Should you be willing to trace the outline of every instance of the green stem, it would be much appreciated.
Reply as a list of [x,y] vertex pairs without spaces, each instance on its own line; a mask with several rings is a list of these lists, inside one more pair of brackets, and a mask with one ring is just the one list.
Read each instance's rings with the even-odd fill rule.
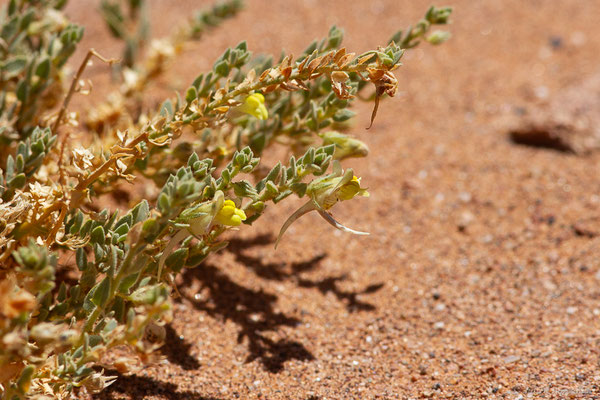
[[84,338],[84,334],[91,332],[99,316],[103,313],[106,306],[107,305],[111,304],[115,297],[122,280],[125,276],[127,271],[128,271],[134,256],[138,252],[141,247],[145,247],[145,244],[139,242],[130,248],[124,261],[113,281],[111,285],[111,292],[106,302],[104,307],[97,306],[87,319],[78,342],[78,346],[82,345]]

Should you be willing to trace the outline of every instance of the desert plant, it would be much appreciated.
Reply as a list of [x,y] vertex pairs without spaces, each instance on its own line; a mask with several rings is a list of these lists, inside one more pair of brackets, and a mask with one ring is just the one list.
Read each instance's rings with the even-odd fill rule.
[[[103,389],[114,378],[103,375],[104,357],[112,347],[126,345],[146,362],[164,338],[163,324],[171,319],[171,292],[174,276],[183,268],[197,268],[208,256],[227,245],[222,234],[241,225],[253,225],[271,203],[276,204],[292,195],[306,199],[306,204],[289,218],[279,236],[300,215],[314,210],[336,228],[359,234],[334,220],[329,210],[338,202],[369,195],[351,169],[342,170],[340,160],[368,155],[367,145],[344,132],[354,114],[348,107],[371,82],[375,86],[372,124],[380,97],[394,95],[398,84],[392,71],[397,68],[404,51],[417,45],[422,38],[437,45],[449,35],[430,31],[432,25],[447,24],[450,8],[430,8],[422,20],[404,32],[398,32],[386,46],[356,56],[341,46],[343,31],[333,26],[325,39],[311,43],[298,58],[285,54],[276,62],[265,56],[252,56],[244,42],[223,52],[210,71],[199,75],[180,97],[165,100],[154,112],[140,112],[141,93],[162,73],[184,44],[241,10],[240,0],[229,0],[198,14],[168,37],[153,41],[147,49],[140,47],[148,35],[143,0],[128,1],[124,12],[121,2],[103,0],[101,9],[111,33],[125,42],[124,63],[115,69],[121,80],[108,99],[80,115],[69,112],[70,99],[86,90],[80,79],[90,58],[97,57],[109,62],[91,49],[76,72],[69,90],[65,84],[65,65],[83,34],[83,28],[69,23],[61,12],[66,0],[10,0],[0,15],[0,165],[5,166],[0,172],[0,384],[5,398],[23,398],[34,395],[66,397],[78,387],[93,393]],[[132,190],[133,203],[120,203],[112,209],[99,207],[101,195],[111,193],[117,183],[136,179],[157,188],[142,195]],[[292,156],[267,168],[260,157],[275,145],[287,147]],[[124,372],[132,361],[119,359],[109,366]],[[69,273],[71,281],[59,280],[56,272]]]

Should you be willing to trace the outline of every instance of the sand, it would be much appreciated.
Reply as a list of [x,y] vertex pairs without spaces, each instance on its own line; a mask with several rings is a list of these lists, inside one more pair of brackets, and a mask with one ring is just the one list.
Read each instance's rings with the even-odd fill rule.
[[[276,252],[273,247],[274,234],[298,204],[297,200],[272,209],[251,228],[243,227],[229,248],[197,268],[186,272],[177,281],[183,298],[175,302],[175,321],[169,326],[163,361],[120,379],[96,399],[453,399],[600,399],[599,345],[600,341],[600,205],[599,152],[577,155],[556,149],[522,145],[511,141],[507,119],[517,123],[526,111],[542,106],[599,71],[600,61],[600,1],[594,0],[453,0],[452,40],[438,48],[425,45],[407,54],[397,74],[399,95],[382,103],[373,129],[366,131],[371,105],[359,104],[359,117],[351,131],[371,147],[369,158],[350,162],[369,188],[372,197],[336,205],[335,216],[353,228],[371,231],[369,238],[342,235],[315,215],[307,215],[291,228]],[[168,72],[174,84],[163,82],[153,88],[148,101],[184,88],[197,73],[208,69],[223,49],[247,38],[251,50],[279,54],[281,47],[298,55],[312,39],[323,37],[333,23],[346,29],[346,47],[358,52],[383,44],[392,33],[423,16],[430,0],[348,1],[249,1],[244,13],[185,49],[182,59]],[[68,12],[75,20],[90,24],[83,44],[111,57],[121,53],[86,2],[73,2]],[[200,1],[154,0],[152,14],[157,20],[154,35],[164,35]],[[108,82],[107,67],[97,64],[88,72],[102,92],[102,82]]]

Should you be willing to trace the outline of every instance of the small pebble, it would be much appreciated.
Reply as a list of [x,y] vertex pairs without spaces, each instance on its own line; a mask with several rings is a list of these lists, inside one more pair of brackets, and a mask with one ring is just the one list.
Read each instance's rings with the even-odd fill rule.
[[549,43],[551,47],[555,50],[560,49],[563,45],[563,41],[562,37],[558,36],[551,36],[549,39]]
[[548,87],[544,86],[539,86],[535,88],[534,89],[534,94],[538,99],[543,100],[548,98],[550,93]]
[[518,361],[522,358],[519,356],[514,355],[506,357],[502,360],[506,363],[513,363]]
[[472,195],[468,192],[460,192],[458,197],[462,202],[467,203],[471,201],[472,199]]

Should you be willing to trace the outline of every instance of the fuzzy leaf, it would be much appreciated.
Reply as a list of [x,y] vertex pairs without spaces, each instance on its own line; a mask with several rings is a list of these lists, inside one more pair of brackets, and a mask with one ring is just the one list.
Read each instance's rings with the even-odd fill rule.
[[107,275],[105,278],[92,289],[94,293],[91,300],[95,305],[99,307],[103,307],[107,301],[110,295],[111,284],[110,279]]

